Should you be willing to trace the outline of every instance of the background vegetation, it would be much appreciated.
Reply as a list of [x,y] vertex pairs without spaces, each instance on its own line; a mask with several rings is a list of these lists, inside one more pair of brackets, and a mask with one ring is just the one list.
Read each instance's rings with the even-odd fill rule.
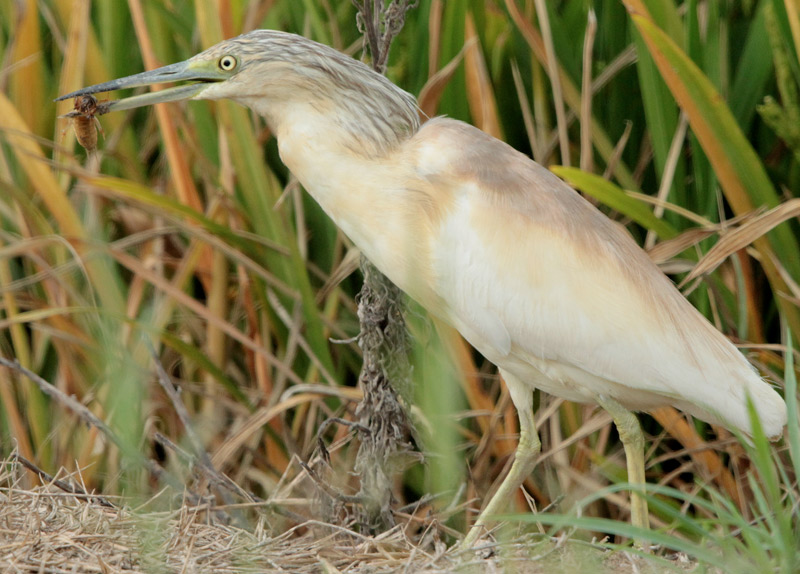
[[[197,438],[215,466],[249,492],[285,503],[304,460],[313,459],[320,425],[332,416],[351,420],[360,394],[354,386],[360,366],[354,296],[360,286],[352,247],[284,169],[264,121],[229,102],[177,104],[104,116],[98,153],[91,156],[77,144],[66,114],[72,102],[51,103],[59,93],[187,58],[220,40],[259,27],[293,31],[358,56],[361,42],[351,2],[343,0],[199,0],[189,2],[54,0],[0,1],[0,352],[75,398],[116,432],[117,445],[15,369],[0,369],[0,447],[5,455],[13,449],[47,471],[79,468],[87,488],[147,497],[168,481],[142,469],[141,456],[158,461],[181,483],[191,478],[180,456],[156,432],[191,451],[195,447],[156,377],[154,355],[178,383]],[[797,413],[787,334],[800,335],[800,229],[797,224],[800,183],[800,7],[795,0],[647,1],[420,0],[393,47],[387,76],[420,99],[422,111],[463,119],[512,144],[554,170],[630,230],[705,314],[738,344],[769,380],[789,389],[790,412]],[[787,440],[749,452],[728,433],[664,409],[642,418],[648,440],[648,469],[654,525],[667,533],[659,541],[711,562],[731,553],[748,556],[741,566],[790,571],[797,563],[799,437],[795,418]],[[466,504],[486,495],[515,448],[516,415],[494,369],[448,328],[434,324],[413,307],[419,437],[434,453],[396,482],[398,508],[430,491],[440,496],[414,509],[413,528],[424,528],[430,503],[445,526],[463,530]],[[627,495],[614,485],[624,480],[624,457],[606,413],[541,395],[535,402],[545,452],[516,507],[568,512],[581,500],[583,535],[630,532],[603,519],[627,519]],[[333,452],[329,481],[346,495],[358,490],[357,478],[349,474],[358,445],[345,426],[328,425],[322,436]],[[292,512],[312,517],[319,508],[306,508],[315,489],[305,481],[307,498],[294,498]]]

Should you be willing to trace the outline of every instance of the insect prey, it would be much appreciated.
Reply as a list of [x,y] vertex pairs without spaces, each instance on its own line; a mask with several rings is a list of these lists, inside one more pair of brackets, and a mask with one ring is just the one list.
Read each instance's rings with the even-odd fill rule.
[[99,121],[96,116],[106,113],[110,102],[99,102],[93,95],[83,95],[75,98],[74,110],[60,117],[70,119],[78,141],[87,151],[92,152],[96,149],[98,140],[97,134],[98,130],[105,136],[105,134]]

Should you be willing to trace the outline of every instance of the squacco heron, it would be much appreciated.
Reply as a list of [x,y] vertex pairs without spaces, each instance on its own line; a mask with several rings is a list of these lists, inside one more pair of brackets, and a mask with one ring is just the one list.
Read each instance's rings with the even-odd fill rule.
[[[535,388],[572,401],[597,403],[612,415],[624,446],[630,483],[644,485],[644,438],[634,412],[670,405],[705,420],[747,433],[751,431],[747,405],[749,396],[767,436],[780,436],[787,419],[785,402],[759,375],[732,343],[695,310],[631,237],[552,173],[504,143],[463,122],[440,117],[421,123],[416,99],[367,66],[330,48],[296,35],[260,29],[223,42],[183,62],[78,90],[59,99],[167,82],[194,82],[107,103],[109,111],[186,99],[233,100],[263,116],[277,140],[281,159],[333,220],[383,273],[435,316],[455,327],[472,345],[499,368],[519,416],[520,435],[513,465],[462,543],[468,546],[484,533],[491,516],[500,512],[533,468],[541,446],[534,423],[532,399]],[[650,520],[642,492],[631,494],[631,520],[644,529]]]

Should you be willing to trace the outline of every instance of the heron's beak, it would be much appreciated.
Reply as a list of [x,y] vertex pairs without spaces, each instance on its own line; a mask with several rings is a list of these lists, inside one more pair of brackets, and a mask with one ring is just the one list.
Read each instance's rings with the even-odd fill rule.
[[230,77],[216,67],[214,62],[207,60],[188,60],[145,72],[87,87],[59,97],[54,101],[60,101],[81,96],[127,88],[131,88],[169,82],[186,81],[198,82],[138,95],[105,103],[102,112],[123,110],[161,103],[195,98],[212,83],[226,80]]

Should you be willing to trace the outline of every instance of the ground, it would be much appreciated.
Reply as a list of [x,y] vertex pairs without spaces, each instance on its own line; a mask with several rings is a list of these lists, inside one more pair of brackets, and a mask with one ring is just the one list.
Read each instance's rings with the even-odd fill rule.
[[221,509],[206,505],[181,505],[171,512],[157,512],[131,507],[116,499],[65,492],[53,484],[26,488],[20,485],[26,470],[7,462],[0,472],[0,571],[10,573],[93,573],[166,572],[226,574],[276,572],[369,573],[516,572],[522,574],[552,574],[581,572],[625,574],[642,573],[691,572],[694,565],[677,556],[666,559],[644,559],[627,552],[611,551],[595,544],[540,536],[500,544],[483,542],[474,551],[460,552],[429,536],[413,542],[399,528],[371,538],[343,528],[311,520],[275,535],[267,518],[248,528],[226,524],[235,513],[226,512],[226,520],[219,519]]

